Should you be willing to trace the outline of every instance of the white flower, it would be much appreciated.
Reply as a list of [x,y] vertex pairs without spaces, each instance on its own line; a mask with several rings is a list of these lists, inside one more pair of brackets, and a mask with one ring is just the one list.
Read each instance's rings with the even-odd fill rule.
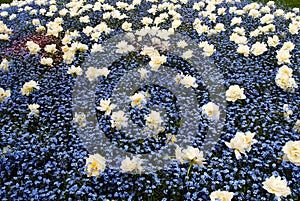
[[144,68],[142,68],[137,71],[140,73],[141,79],[146,79],[148,75],[149,72],[150,71]]
[[0,87],[0,103],[6,99],[11,96],[11,91],[9,90],[4,90],[4,89]]
[[261,18],[260,21],[262,24],[269,24],[273,22],[274,20],[274,15],[270,14],[267,14]]
[[279,201],[281,200],[281,196],[285,197],[291,194],[291,190],[290,189],[287,185],[287,181],[285,180],[281,180],[281,177],[279,176],[277,177],[273,176],[271,177],[266,179],[262,184],[263,184],[263,188],[269,192],[270,193],[275,194],[278,200]]
[[260,55],[267,51],[268,49],[267,50],[267,45],[265,43],[255,42],[257,43],[253,44],[251,50],[252,54],[254,54],[256,56]]
[[297,83],[296,83],[294,78],[293,78],[287,74],[289,72],[284,73],[280,73],[278,72],[275,78],[275,81],[278,86],[284,90],[288,90],[293,92],[294,89],[299,87],[298,86]]
[[132,23],[124,22],[121,27],[124,31],[132,31],[132,29],[131,26],[132,28]]
[[73,121],[79,125],[79,126],[84,127],[86,126],[86,115],[83,113],[81,112],[77,113],[76,111],[75,116],[73,119]]
[[212,44],[210,45],[208,44],[204,46],[203,49],[204,53],[202,53],[206,56],[210,56],[217,50],[213,47],[215,46]]
[[278,72],[279,74],[283,74],[288,76],[292,76],[293,70],[287,66],[285,65],[283,65],[283,66],[279,68]]
[[39,104],[29,104],[28,107],[30,110],[30,114],[29,112],[28,117],[30,117],[32,115],[39,115],[39,110],[37,109],[41,107],[40,106]]
[[284,113],[284,117],[288,119],[291,117],[289,116],[293,114],[293,111],[289,109],[289,105],[288,104],[284,104],[283,107]]
[[104,76],[106,77],[110,72],[110,70],[109,70],[105,67],[101,69],[98,69],[93,67],[89,67],[86,72],[86,77],[90,80],[88,81],[92,81],[94,80],[100,76]]
[[193,51],[192,50],[188,50],[184,52],[181,57],[186,60],[189,59],[194,56],[193,53]]
[[40,48],[38,44],[37,44],[32,41],[27,41],[26,46],[29,50],[31,54],[35,54],[39,52],[41,48]]
[[300,120],[298,119],[295,124],[293,128],[295,131],[295,132],[300,133]]
[[93,44],[91,51],[92,53],[95,52],[103,52],[104,51],[101,44],[94,43],[96,44]]
[[119,54],[126,53],[133,51],[135,49],[134,46],[130,45],[125,41],[124,40],[120,42],[115,46],[119,49],[116,50],[116,53],[121,53]]
[[0,66],[1,71],[2,69],[6,71],[8,70],[9,65],[9,61],[8,60],[4,58],[1,63]]
[[224,24],[223,23],[220,23],[216,24],[216,25],[214,29],[216,30],[214,31],[220,32],[225,31]]
[[163,55],[151,55],[151,59],[149,63],[150,67],[151,65],[151,70],[153,71],[157,71],[160,66],[167,61],[167,57]]
[[131,160],[130,158],[126,156],[126,157],[122,162],[120,167],[121,169],[122,170],[126,172],[131,172],[135,171],[139,173],[140,175],[143,169],[142,166],[142,161],[144,161],[136,157],[133,157]]
[[177,42],[177,47],[184,48],[188,45],[184,40],[180,40],[182,41]]
[[128,118],[126,117],[124,112],[120,110],[121,111],[114,112],[112,113],[111,118],[111,127],[113,128],[115,127],[119,129],[119,130],[123,127],[127,127],[128,123]]
[[242,54],[247,57],[249,56],[250,49],[249,46],[241,44],[239,44],[237,51],[238,53]]
[[58,35],[62,30],[63,32],[63,27],[61,26],[59,22],[48,22],[47,26],[46,24],[47,28],[47,35],[52,35],[56,37],[58,37]]
[[228,90],[226,92],[226,100],[229,101],[235,102],[236,100],[241,99],[246,99],[246,96],[244,94],[244,89],[239,87],[238,85],[233,85],[231,86],[230,86]]
[[82,75],[82,70],[80,66],[76,67],[73,65],[72,66],[68,68],[67,74]]
[[288,41],[290,42],[285,42],[282,47],[281,49],[283,50],[292,51],[295,47],[295,46],[292,42]]
[[116,108],[116,105],[115,104],[111,104],[111,103],[110,99],[106,100],[102,99],[100,101],[100,107],[97,107],[98,110],[106,112],[105,113],[105,115],[109,115],[114,108]]
[[52,66],[53,62],[53,59],[51,58],[46,58],[42,57],[40,61],[41,64],[44,65],[48,66]]
[[234,17],[231,21],[231,26],[236,25],[240,25],[242,22],[242,18],[240,17]]
[[21,91],[22,95],[30,96],[29,95],[29,93],[33,91],[35,89],[39,89],[38,83],[32,80],[30,81],[25,83],[22,88]]
[[248,153],[251,149],[251,145],[255,143],[257,141],[253,139],[255,134],[248,131],[249,132],[244,133],[240,132],[237,132],[234,138],[229,141],[231,142],[225,142],[226,146],[232,149],[234,149],[236,158],[239,159],[241,158],[241,153],[246,155],[246,151],[248,151]]
[[196,88],[198,87],[198,84],[196,84],[196,78],[192,77],[194,76],[188,75],[183,75],[183,73],[179,74],[177,74],[175,78],[176,83],[181,84],[185,86],[187,88],[191,87]]
[[220,107],[215,104],[211,102],[208,103],[202,106],[202,113],[210,118],[210,119],[215,120],[219,119],[220,113],[219,108]]
[[[284,153],[284,159],[293,163],[297,166],[300,166],[300,141],[290,141],[286,143],[282,149],[282,150]],[[299,123],[300,125],[300,122],[298,119]]]
[[83,16],[79,18],[79,21],[83,23],[89,23],[90,21],[89,16]]
[[141,55],[146,55],[150,57],[153,56],[158,56],[160,55],[158,51],[152,46],[144,46],[142,52],[141,50]]
[[99,154],[93,154],[95,155],[90,155],[86,160],[86,170],[88,174],[87,176],[89,177],[94,176],[98,177],[101,171],[102,173],[105,169],[105,167],[106,159]]
[[270,47],[275,47],[279,44],[279,40],[280,41],[278,36],[276,35],[272,36],[274,37],[268,37],[268,41],[267,42]]
[[160,113],[155,111],[151,111],[151,113],[147,116],[145,116],[147,129],[149,129],[155,132],[156,134],[160,132],[164,131],[164,127],[162,126],[163,122],[162,117],[161,119]]
[[55,53],[57,51],[56,46],[56,44],[51,44],[53,45],[46,45],[44,49],[46,52],[51,53]]
[[143,108],[143,105],[146,104],[147,101],[145,95],[142,93],[135,93],[134,95],[130,97],[131,102],[131,106],[135,107],[136,106],[140,108]]
[[197,148],[191,147],[193,146],[188,146],[187,149],[183,149],[176,145],[175,153],[176,159],[180,161],[182,163],[186,160],[190,162],[192,164],[196,164],[200,166],[202,166],[205,164],[205,160],[203,156],[203,151],[201,151]]
[[281,49],[277,51],[277,53],[276,57],[278,61],[278,63],[279,65],[285,63],[290,64],[290,58],[291,56],[289,51],[287,50]]
[[154,20],[148,17],[143,17],[142,21],[141,21],[144,25],[148,26],[148,25],[152,24],[153,21]]
[[210,194],[210,197],[211,201],[218,201],[216,200],[225,201],[231,201],[234,195],[234,193],[233,192],[223,191],[217,190],[219,191],[215,191]]

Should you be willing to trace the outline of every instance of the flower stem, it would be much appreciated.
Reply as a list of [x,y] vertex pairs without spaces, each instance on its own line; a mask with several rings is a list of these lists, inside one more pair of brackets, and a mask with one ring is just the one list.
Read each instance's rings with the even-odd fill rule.
[[194,165],[191,163],[190,163],[187,173],[186,177],[187,176],[191,175],[190,174],[191,167]]

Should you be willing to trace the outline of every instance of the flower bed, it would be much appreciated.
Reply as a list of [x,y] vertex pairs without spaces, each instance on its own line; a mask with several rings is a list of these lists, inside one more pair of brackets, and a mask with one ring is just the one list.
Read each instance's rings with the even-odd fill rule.
[[300,22],[299,9],[283,10],[272,2],[265,5],[234,0],[179,1],[175,0],[162,2],[154,0],[141,1],[137,0],[123,2],[98,0],[74,1],[34,0],[1,5],[0,16],[0,111],[0,179],[0,199],[5,200],[219,200],[300,200],[300,94],[298,85],[300,80]]

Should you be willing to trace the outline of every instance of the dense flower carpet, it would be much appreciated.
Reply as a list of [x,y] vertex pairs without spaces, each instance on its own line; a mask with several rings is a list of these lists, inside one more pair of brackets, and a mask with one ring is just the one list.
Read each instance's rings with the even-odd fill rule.
[[299,89],[300,75],[300,12],[298,8],[282,8],[271,1],[265,4],[232,0],[126,0],[122,1],[92,0],[26,0],[0,5],[0,197],[1,201],[12,200],[177,200],[247,201],[300,200],[300,93]]

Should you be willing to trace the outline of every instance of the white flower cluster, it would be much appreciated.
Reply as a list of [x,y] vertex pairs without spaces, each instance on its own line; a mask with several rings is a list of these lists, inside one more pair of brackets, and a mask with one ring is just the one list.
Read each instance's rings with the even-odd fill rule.
[[9,36],[10,35],[12,34],[12,30],[8,28],[6,24],[5,25],[3,21],[0,21],[0,40],[8,40],[10,39]]
[[28,115],[29,118],[33,116],[38,116],[39,114],[39,110],[37,110],[41,107],[40,106],[39,104],[29,104],[28,107],[30,109],[30,113]]
[[240,155],[242,154],[246,155],[246,150],[248,153],[251,149],[252,144],[253,144],[257,141],[254,139],[255,134],[248,131],[249,132],[244,133],[240,132],[237,132],[234,138],[229,141],[231,142],[225,142],[226,146],[232,149],[234,149],[236,158],[239,159],[243,156]]
[[[86,76],[88,79],[88,80],[92,82],[93,81],[100,76],[102,76],[107,77],[110,72],[111,71],[107,69],[109,68],[103,67],[105,68],[98,69],[93,67],[89,67],[86,72]],[[73,69],[75,70],[74,67]]]
[[185,75],[182,73],[178,74],[177,74],[175,78],[175,80],[177,84],[181,84],[185,86],[187,88],[191,87],[196,88],[198,87],[198,84],[196,82],[196,78],[190,75]]
[[94,176],[98,177],[101,171],[102,173],[105,169],[106,164],[106,159],[99,154],[93,154],[95,155],[90,155],[86,160],[86,171],[88,174],[87,176],[89,177]]
[[146,122],[146,126],[148,126],[144,129],[147,131],[149,130],[153,132],[154,132],[155,135],[159,133],[164,131],[163,123],[163,119],[161,118],[160,113],[155,111],[151,111],[149,115],[145,116]]
[[0,87],[0,103],[11,96],[11,91],[9,90],[4,90],[4,89]]
[[300,141],[290,141],[286,143],[282,149],[283,153],[284,151],[284,157],[283,155],[284,160],[289,161],[293,163],[297,166],[300,166]]
[[229,101],[234,102],[240,99],[246,99],[246,96],[244,94],[244,89],[239,87],[238,85],[234,85],[230,86],[228,90],[226,92],[226,100]]
[[284,90],[292,91],[293,93],[294,89],[298,88],[298,86],[294,78],[293,77],[293,70],[285,65],[279,68],[276,76],[275,81],[278,86]]
[[270,193],[275,194],[275,197],[276,195],[278,201],[282,200],[281,199],[281,196],[285,197],[292,193],[291,192],[290,188],[287,186],[287,182],[286,180],[282,180],[280,176],[276,177],[275,176],[271,176],[271,177],[266,179],[262,184],[263,184],[263,188],[269,192]]
[[41,49],[40,46],[32,41],[27,41],[26,45],[29,50],[31,54],[37,54],[40,50]]
[[177,160],[179,160],[182,164],[184,161],[188,161],[192,164],[196,164],[200,166],[203,166],[205,163],[205,159],[203,156],[203,151],[201,151],[197,148],[196,148],[189,146],[185,149],[180,148],[177,144],[176,146],[175,155]]
[[31,81],[25,83],[22,88],[21,91],[22,95],[30,96],[29,95],[30,93],[34,91],[34,89],[38,89],[37,90],[39,89],[38,83],[35,81],[31,80]]
[[7,59],[3,59],[1,63],[0,64],[0,69],[3,70],[7,71],[9,66],[9,61]]
[[220,115],[219,106],[218,106],[215,104],[211,102],[208,103],[202,106],[202,114],[206,115],[208,117],[212,120],[218,120]]
[[77,113],[76,111],[74,118],[73,117],[73,121],[79,125],[79,126],[84,127],[86,126],[86,115],[82,112]]

